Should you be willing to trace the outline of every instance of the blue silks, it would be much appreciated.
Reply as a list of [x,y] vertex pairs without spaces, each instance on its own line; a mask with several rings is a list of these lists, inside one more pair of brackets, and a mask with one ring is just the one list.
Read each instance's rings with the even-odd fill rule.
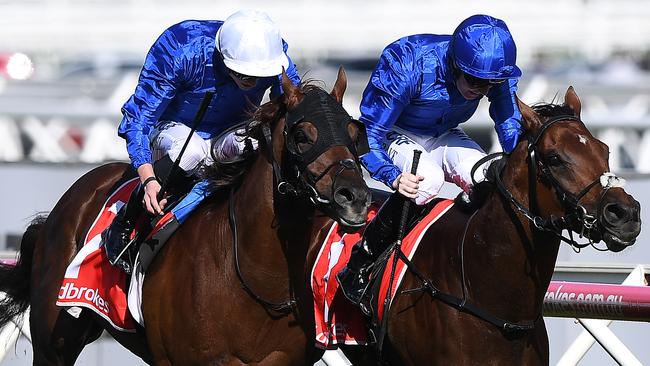
[[[436,137],[466,121],[473,115],[479,104],[479,99],[468,100],[463,97],[456,87],[449,52],[450,35],[419,34],[402,38],[387,46],[384,50],[364,92],[360,108],[361,114],[360,120],[366,125],[370,152],[360,158],[373,178],[390,186],[401,172],[393,163],[382,146],[386,134],[395,126],[414,133]],[[520,122],[522,116],[516,104],[515,93],[517,89],[517,78],[511,78],[506,82],[493,86],[487,94],[490,105],[490,115],[495,122],[495,127],[502,147],[507,153],[514,149],[521,130]]]
[[[202,137],[207,139],[217,135],[230,127],[246,120],[252,107],[259,106],[265,92],[271,87],[271,98],[281,95],[281,77],[268,77],[258,79],[257,85],[249,90],[240,90],[230,76],[220,57],[213,57],[215,53],[215,35],[223,21],[200,21],[188,20],[170,27],[156,40],[146,57],[135,92],[122,108],[123,118],[119,127],[119,135],[127,139],[127,147],[134,169],[145,163],[151,163],[149,133],[159,120],[167,120],[180,122],[190,126],[206,91],[215,89],[215,95],[197,132]],[[290,64],[286,72],[295,84],[301,82],[295,65],[290,59]],[[284,43],[285,54],[289,45]]]

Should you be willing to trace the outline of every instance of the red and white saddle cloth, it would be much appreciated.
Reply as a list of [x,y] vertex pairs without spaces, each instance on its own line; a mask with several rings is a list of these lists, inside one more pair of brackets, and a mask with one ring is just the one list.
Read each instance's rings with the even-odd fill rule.
[[[128,202],[131,192],[138,186],[138,179],[134,178],[124,183],[106,200],[100,212],[87,233],[83,246],[68,267],[65,273],[56,304],[65,308],[78,307],[90,309],[105,319],[116,329],[128,332],[135,332],[135,321],[128,309],[127,302],[127,274],[119,268],[111,265],[108,260],[100,234],[109,226],[122,206]],[[159,230],[172,218],[172,214],[168,213],[158,223],[149,235],[149,237]]]
[[[338,293],[338,283],[335,276],[346,264],[350,258],[352,247],[362,238],[362,233],[346,234],[338,231],[338,224],[334,222],[317,257],[312,272],[312,288],[314,299],[314,306],[316,329],[316,346],[326,349],[335,349],[337,344],[358,345],[368,344],[368,336],[364,316],[359,308],[351,304],[343,295]],[[424,234],[431,225],[453,206],[453,200],[442,200],[405,236],[402,242],[402,250],[408,259],[412,258]],[[396,270],[391,293],[392,300],[407,269],[403,261],[399,261]],[[379,299],[385,298],[390,278],[390,271],[385,271],[380,289]],[[377,207],[370,207],[367,223],[374,218],[377,211]],[[384,307],[379,306],[379,320]],[[392,263],[392,255],[388,263]]]

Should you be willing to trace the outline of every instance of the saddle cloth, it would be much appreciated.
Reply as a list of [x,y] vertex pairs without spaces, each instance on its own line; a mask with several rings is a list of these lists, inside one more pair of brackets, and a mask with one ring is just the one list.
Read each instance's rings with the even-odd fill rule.
[[[137,301],[127,300],[127,295],[130,291],[127,287],[127,274],[119,268],[110,265],[102,241],[101,234],[111,223],[122,206],[128,202],[131,192],[138,186],[138,179],[134,178],[123,183],[105,202],[97,217],[89,229],[81,249],[67,267],[56,304],[69,309],[76,307],[90,309],[103,318],[117,330],[128,332],[135,332],[136,326],[136,320],[142,324],[140,307],[141,301],[141,286],[131,286],[131,291],[137,292],[128,296],[138,299]],[[171,231],[164,228],[173,226],[173,215],[170,211],[158,221],[144,242],[154,239],[158,233]],[[129,309],[129,305],[137,304],[137,309]],[[140,271],[133,270],[134,275],[141,275]],[[71,314],[78,315],[78,311],[71,310]],[[135,320],[131,313],[137,314]],[[137,235],[137,228],[133,235]]]
[[[369,339],[366,326],[367,321],[359,308],[349,302],[338,290],[336,275],[346,264],[350,258],[352,247],[363,237],[361,232],[350,234],[340,232],[336,221],[330,229],[317,257],[312,271],[311,282],[314,300],[315,323],[316,329],[316,345],[324,349],[335,349],[337,344],[356,345],[365,345],[369,343]],[[412,259],[424,234],[431,225],[453,206],[453,200],[441,200],[431,210],[404,238],[402,242],[402,250],[408,259]],[[398,261],[391,291],[391,303],[407,269],[403,261]],[[390,277],[390,269],[381,276],[382,280],[379,289],[378,301],[383,301],[388,290]],[[375,205],[370,207],[367,222],[374,218],[378,209]],[[383,306],[378,306],[379,311],[378,316],[381,321],[383,314]],[[387,263],[392,263],[393,255]]]

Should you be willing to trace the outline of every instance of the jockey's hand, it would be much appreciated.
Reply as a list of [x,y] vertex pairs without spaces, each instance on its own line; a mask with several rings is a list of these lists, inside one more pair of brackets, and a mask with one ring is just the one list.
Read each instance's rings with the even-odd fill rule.
[[144,194],[143,203],[147,211],[152,214],[155,215],[161,214],[168,200],[165,198],[158,202],[157,196],[161,189],[160,183],[156,180],[152,180],[144,186]]
[[418,190],[420,181],[424,180],[424,177],[419,175],[414,175],[408,172],[404,172],[397,177],[397,179],[393,182],[392,187],[395,189],[401,194],[408,198],[415,199],[417,195]]

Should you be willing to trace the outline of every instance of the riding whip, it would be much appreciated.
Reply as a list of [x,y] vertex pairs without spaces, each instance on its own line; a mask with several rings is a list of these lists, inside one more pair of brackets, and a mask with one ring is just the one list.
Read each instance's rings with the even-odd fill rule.
[[[383,305],[383,316],[381,330],[381,334],[378,338],[378,349],[380,353],[384,337],[384,332],[386,331],[388,315],[387,312],[391,299],[391,294],[396,268],[401,252],[402,239],[406,228],[411,201],[410,199],[406,199],[402,208],[402,212],[398,228],[398,235],[393,247],[393,259],[391,267],[390,277],[388,287]],[[420,157],[422,151],[416,149],[413,152],[413,159],[410,174],[416,175]],[[381,358],[381,354],[379,354],[380,360]]]
[[[216,92],[210,90],[206,92],[199,107],[196,114],[195,114],[191,130],[177,158],[162,182],[160,190],[157,195],[157,200],[161,200],[163,197],[171,178],[175,173],[179,166],[181,157],[186,149],[193,134],[195,132],[203,118],[208,107],[215,93]],[[134,243],[139,241],[143,233],[139,232],[136,236],[131,239],[118,255],[114,261],[110,261],[113,266],[122,256]]]
[[215,93],[214,91],[210,90],[205,93],[198,110],[194,117],[193,123],[191,129],[185,142],[170,170],[162,182],[161,189],[157,195],[157,199],[161,200],[165,192],[168,187],[171,177],[173,177],[180,163],[180,160],[184,153],[193,134],[196,130],[200,124]]

